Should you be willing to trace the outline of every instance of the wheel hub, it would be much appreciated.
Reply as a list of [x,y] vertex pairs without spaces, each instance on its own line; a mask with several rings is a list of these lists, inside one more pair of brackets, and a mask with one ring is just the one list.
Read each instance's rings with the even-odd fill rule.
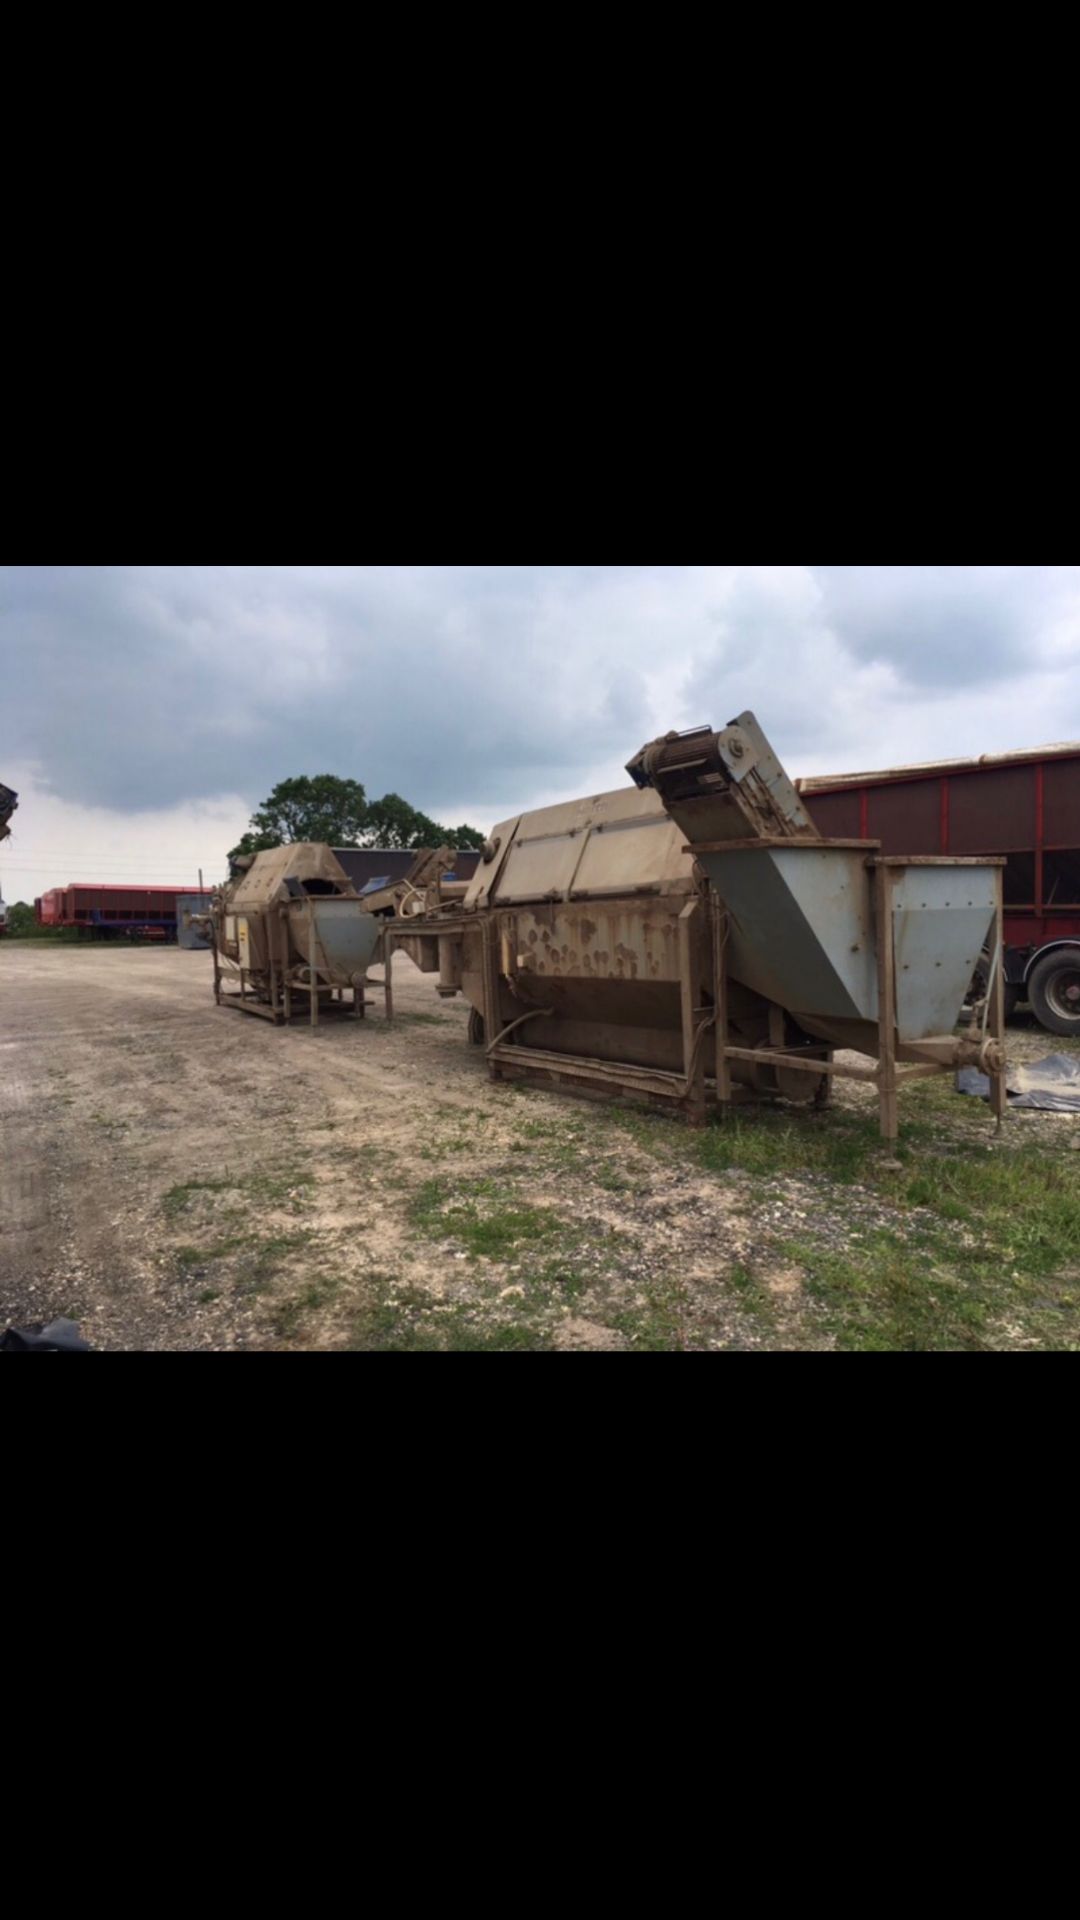
[[1080,969],[1062,975],[1055,981],[1051,996],[1058,1004],[1059,1009],[1063,1014],[1074,1016],[1080,1012]]

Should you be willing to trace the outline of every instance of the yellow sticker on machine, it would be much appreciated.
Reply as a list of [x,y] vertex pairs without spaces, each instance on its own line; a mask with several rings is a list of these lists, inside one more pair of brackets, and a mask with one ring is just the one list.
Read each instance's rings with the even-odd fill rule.
[[241,966],[246,969],[250,969],[250,936],[249,923],[246,918],[239,918],[237,924],[238,940]]

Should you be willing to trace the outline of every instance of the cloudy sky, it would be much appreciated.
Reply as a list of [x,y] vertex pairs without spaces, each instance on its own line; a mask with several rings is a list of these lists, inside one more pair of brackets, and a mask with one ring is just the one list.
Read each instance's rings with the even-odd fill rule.
[[1020,748],[1080,736],[1080,566],[80,567],[0,567],[0,779],[21,791],[15,838],[0,853],[0,888],[9,902],[79,878],[193,883],[200,867],[214,879],[253,809],[281,778],[325,771],[360,779],[373,797],[394,789],[444,823],[489,826],[512,811],[623,784],[625,760],[656,732],[756,712],[793,775]]

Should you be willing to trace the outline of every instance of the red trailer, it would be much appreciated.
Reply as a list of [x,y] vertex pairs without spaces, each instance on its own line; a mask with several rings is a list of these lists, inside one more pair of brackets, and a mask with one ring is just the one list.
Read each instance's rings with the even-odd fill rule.
[[[182,898],[189,903],[199,890],[188,887],[169,887],[101,886],[74,884],[64,889],[51,890],[35,903],[39,924],[48,927],[68,927],[108,937],[138,937],[172,941],[178,937],[178,903]],[[206,890],[200,897],[209,907],[210,893]]]
[[1005,973],[1010,1011],[1026,998],[1043,1026],[1053,1033],[1080,1037],[1080,742],[1004,755],[899,768],[877,773],[806,779],[797,783],[817,826],[827,836],[880,840],[889,855],[1005,856],[1006,943]]

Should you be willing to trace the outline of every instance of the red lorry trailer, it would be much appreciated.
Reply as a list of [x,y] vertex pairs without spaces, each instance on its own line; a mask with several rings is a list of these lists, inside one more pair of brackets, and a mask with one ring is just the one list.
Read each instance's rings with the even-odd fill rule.
[[805,779],[796,783],[817,826],[827,836],[880,840],[887,855],[1005,856],[1005,973],[1009,1011],[1026,999],[1040,1022],[1049,1032],[1080,1038],[1080,742],[997,756],[899,768],[877,773]]
[[[35,902],[36,917],[41,926],[75,928],[87,934],[96,933],[105,937],[139,937],[173,941],[178,935],[178,903],[181,898],[189,902],[199,891],[190,887],[151,888],[130,886],[110,887],[79,884],[50,891]],[[207,890],[201,897],[209,907],[211,895]]]

